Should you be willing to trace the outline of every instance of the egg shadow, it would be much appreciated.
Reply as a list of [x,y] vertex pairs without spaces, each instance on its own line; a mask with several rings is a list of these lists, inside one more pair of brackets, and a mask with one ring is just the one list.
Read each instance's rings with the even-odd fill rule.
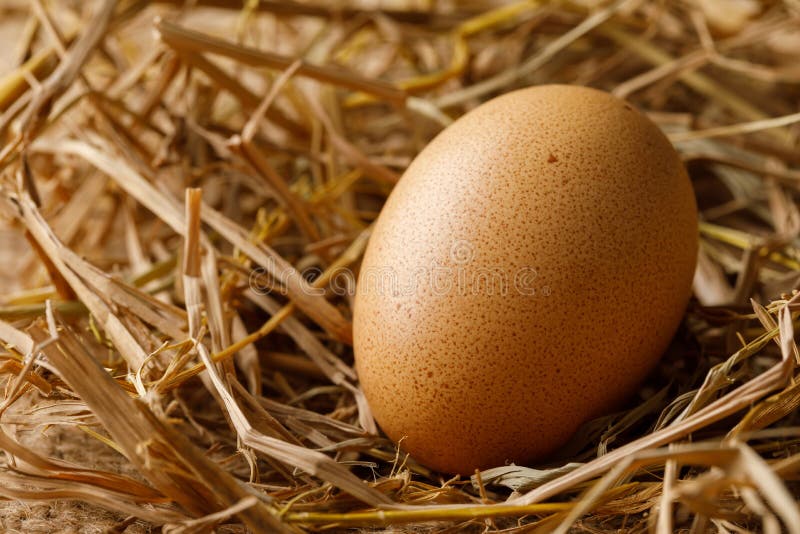
[[657,424],[664,425],[664,421],[659,422],[662,412],[679,396],[698,387],[711,367],[719,362],[715,357],[705,354],[686,326],[685,321],[679,328],[659,362],[642,383],[634,395],[623,401],[617,410],[594,418],[581,425],[572,437],[555,454],[531,467],[546,468],[559,466],[569,462],[587,462],[610,451],[653,431]]

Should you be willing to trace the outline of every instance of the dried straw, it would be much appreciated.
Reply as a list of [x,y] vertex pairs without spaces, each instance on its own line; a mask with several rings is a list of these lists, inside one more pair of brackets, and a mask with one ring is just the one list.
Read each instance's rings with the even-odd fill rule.
[[[459,7],[402,0],[383,10],[359,4],[280,2],[163,1],[15,2],[0,5],[0,24],[12,30],[0,83],[0,243],[5,265],[0,303],[0,380],[5,386],[0,409],[0,531],[111,529],[130,532],[245,532],[372,530],[547,532],[800,532],[800,451],[797,328],[800,275],[800,159],[797,155],[800,9],[796,2],[517,1],[501,4],[480,0]],[[555,459],[536,466],[497,466],[465,480],[432,472],[380,435],[352,368],[352,295],[340,292],[345,268],[357,270],[376,215],[407,164],[439,130],[485,99],[517,87],[550,82],[587,84],[616,93],[650,114],[677,146],[693,180],[701,212],[701,249],[693,300],[673,347],[627,408],[586,424]]]

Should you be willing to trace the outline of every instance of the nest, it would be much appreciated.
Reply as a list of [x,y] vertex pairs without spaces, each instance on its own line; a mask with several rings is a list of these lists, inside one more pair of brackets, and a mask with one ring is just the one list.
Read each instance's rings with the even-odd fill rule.
[[[0,79],[0,242],[4,268],[0,274],[0,370],[4,393],[0,409],[0,528],[5,531],[246,532],[362,531],[655,532],[800,532],[796,479],[800,470],[798,356],[793,334],[798,308],[800,158],[797,154],[800,41],[800,3],[742,0],[515,2],[440,2],[330,3],[35,0],[2,2],[5,76]],[[534,466],[498,466],[465,479],[435,473],[412,461],[377,431],[351,365],[351,294],[331,291],[331,274],[344,267],[357,269],[375,217],[403,170],[427,142],[454,119],[488,98],[515,88],[553,82],[594,86],[627,99],[649,115],[673,140],[693,179],[701,214],[701,245],[693,300],[671,349],[626,410],[587,423],[553,463]]]

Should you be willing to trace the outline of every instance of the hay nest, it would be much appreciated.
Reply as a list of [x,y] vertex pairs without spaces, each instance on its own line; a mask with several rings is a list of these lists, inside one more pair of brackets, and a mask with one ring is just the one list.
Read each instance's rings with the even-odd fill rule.
[[[5,76],[0,79],[0,187],[1,238],[0,365],[4,394],[0,408],[0,528],[5,531],[274,532],[374,530],[549,532],[800,531],[796,478],[800,474],[798,358],[793,332],[798,310],[800,158],[797,153],[800,43],[800,3],[744,0],[467,2],[306,3],[294,2],[8,0],[0,6]],[[499,466],[464,480],[434,473],[405,456],[376,430],[353,373],[350,340],[351,297],[330,291],[331,274],[339,267],[357,268],[375,216],[407,164],[440,129],[481,101],[516,87],[555,82],[589,85],[611,91],[645,110],[670,136],[688,166],[701,207],[701,247],[693,301],[671,350],[626,410],[586,424],[556,462],[533,467]]]

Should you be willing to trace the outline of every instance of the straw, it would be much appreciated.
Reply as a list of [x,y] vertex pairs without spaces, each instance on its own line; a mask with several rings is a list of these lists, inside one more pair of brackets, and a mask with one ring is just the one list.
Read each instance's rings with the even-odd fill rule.
[[[22,29],[0,74],[0,280],[0,450],[0,531],[317,532],[704,532],[799,532],[797,479],[800,474],[800,353],[795,342],[800,306],[800,159],[797,155],[800,9],[792,2],[730,4],[721,0],[687,3],[636,1],[393,2],[390,9],[366,3],[99,0],[92,3],[38,0],[0,5],[2,23]],[[379,212],[410,162],[442,129],[493,95],[544,82],[588,84],[623,97],[654,120],[680,153],[692,180],[700,209],[700,251],[693,298],[669,353],[620,411],[587,422],[556,456],[527,465],[497,465],[466,478],[433,472],[380,433],[354,366],[352,321],[356,276]]]

